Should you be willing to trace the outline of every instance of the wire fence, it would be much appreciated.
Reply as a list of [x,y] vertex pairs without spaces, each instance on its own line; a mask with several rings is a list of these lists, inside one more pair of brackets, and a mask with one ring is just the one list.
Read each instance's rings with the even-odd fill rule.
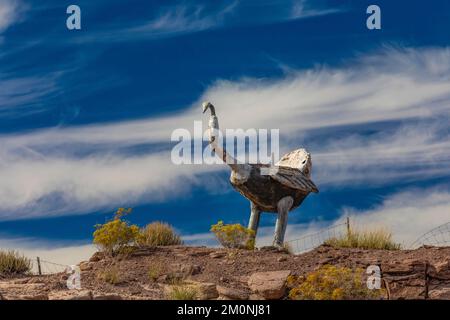
[[[323,244],[327,240],[334,238],[339,238],[344,236],[350,232],[350,220],[348,216],[344,222],[330,226],[312,234],[308,234],[300,238],[287,241],[287,243],[295,254],[300,254],[314,249]],[[421,236],[409,246],[411,250],[424,245],[441,246],[446,246],[450,245],[450,221],[437,227],[427,232]],[[32,273],[39,275],[53,274],[66,272],[71,266],[48,261],[38,258],[32,259],[33,266]]]
[[287,242],[289,246],[295,254],[303,253],[311,250],[323,244],[327,240],[333,238],[337,238],[341,237],[345,235],[349,232],[350,228],[350,219],[347,217],[346,221],[342,223],[330,226],[319,231],[315,233],[306,235],[300,238],[288,241]]
[[39,257],[34,258],[36,259],[32,259],[32,263],[33,265],[32,269],[32,273],[38,275],[42,275],[55,274],[60,273],[68,271],[67,270],[70,266],[66,265],[43,260]]
[[440,246],[450,245],[450,222],[441,225],[427,232],[414,241],[410,246],[411,249],[417,248],[417,247],[425,245]]

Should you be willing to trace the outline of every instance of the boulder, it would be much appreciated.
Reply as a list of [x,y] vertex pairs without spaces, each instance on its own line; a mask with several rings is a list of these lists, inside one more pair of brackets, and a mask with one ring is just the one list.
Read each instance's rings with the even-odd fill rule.
[[186,281],[186,285],[193,287],[196,290],[197,294],[197,298],[200,300],[205,300],[216,299],[219,295],[215,284],[214,283],[210,283],[193,281]]
[[251,275],[248,281],[248,285],[252,292],[257,294],[265,299],[280,299],[285,295],[286,291],[286,283],[287,277],[291,274],[291,270],[279,270],[281,271],[258,272]]
[[209,255],[210,258],[214,258],[214,259],[218,258],[222,258],[226,256],[226,253],[222,251],[214,251],[216,252],[211,252]]
[[47,285],[44,283],[35,283],[17,284],[9,282],[0,282],[0,289],[6,291],[4,292],[13,291],[27,292],[36,291],[42,291],[46,290]]
[[440,287],[442,288],[437,288],[429,291],[428,293],[428,297],[431,299],[446,300],[450,300],[450,287]]
[[175,270],[175,271],[184,275],[187,276],[193,275],[201,273],[201,266],[195,264],[185,263],[174,263],[171,265],[171,269]]
[[428,271],[429,273],[432,277],[444,280],[449,280],[450,278],[450,260],[446,260],[434,264],[430,266]]
[[80,270],[81,271],[88,271],[93,269],[93,263],[91,262],[84,261],[79,264]]
[[232,288],[221,286],[217,286],[217,290],[219,294],[219,298],[223,298],[222,300],[232,299],[233,300],[248,300],[249,296],[249,294],[243,290]]
[[424,273],[425,269],[426,261],[417,260],[413,260],[409,259],[411,260],[397,261],[391,263],[383,264],[381,268],[384,274],[395,275],[400,275],[416,273]]
[[94,253],[89,260],[89,262],[97,262],[103,259],[104,259],[105,255],[105,254],[99,251],[98,251]]

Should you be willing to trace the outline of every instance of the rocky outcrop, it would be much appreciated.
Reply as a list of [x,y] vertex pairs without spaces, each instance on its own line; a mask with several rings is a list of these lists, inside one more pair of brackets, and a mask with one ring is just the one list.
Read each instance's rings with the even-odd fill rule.
[[226,287],[218,285],[217,290],[219,294],[219,299],[226,300],[248,300],[249,298],[249,293],[246,291],[241,289],[233,288]]
[[214,283],[210,283],[193,281],[187,281],[186,280],[185,285],[192,287],[196,292],[197,299],[202,300],[207,300],[216,299],[219,295],[215,284]]
[[390,299],[450,299],[450,258],[446,259],[432,264],[429,260],[413,259],[408,259],[401,261],[397,261],[390,263],[381,264],[382,274],[386,288]]
[[[304,276],[326,264],[364,269],[371,265],[379,265],[382,275],[382,285],[386,288],[388,299],[450,299],[450,247],[425,247],[415,250],[388,251],[384,250],[338,249],[327,246],[322,246],[310,252],[299,255],[292,255],[269,247],[253,251],[198,247],[173,246],[167,247],[140,248],[128,256],[114,259],[97,252],[89,260],[80,263],[82,290],[68,290],[66,283],[69,274],[62,273],[43,276],[22,276],[17,278],[0,280],[0,299],[29,300],[108,300],[135,299],[166,299],[171,296],[166,293],[174,286],[181,285],[194,289],[198,299],[245,300],[287,299],[286,280],[290,274],[297,276]],[[109,270],[116,270],[117,281],[109,282],[102,277]],[[148,273],[153,266],[151,277]]]
[[291,270],[282,270],[280,271],[258,272],[251,275],[248,281],[248,285],[252,292],[266,299],[279,299],[286,295],[286,283],[287,277],[291,274]]

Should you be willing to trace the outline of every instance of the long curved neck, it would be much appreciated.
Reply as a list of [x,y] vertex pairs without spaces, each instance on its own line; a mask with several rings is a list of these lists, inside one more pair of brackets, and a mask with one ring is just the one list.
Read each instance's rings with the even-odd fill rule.
[[215,154],[219,156],[223,162],[230,166],[233,170],[237,168],[237,161],[231,155],[227,153],[225,147],[219,144],[219,125],[218,118],[216,115],[214,106],[211,105],[209,108],[211,113],[208,125],[209,133],[209,141],[211,148]]
[[211,117],[216,116],[215,107],[212,105],[210,105],[209,108],[211,115]]

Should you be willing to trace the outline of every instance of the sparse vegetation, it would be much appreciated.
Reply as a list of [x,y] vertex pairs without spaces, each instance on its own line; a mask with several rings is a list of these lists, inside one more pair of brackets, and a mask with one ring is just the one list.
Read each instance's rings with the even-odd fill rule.
[[178,285],[175,285],[170,288],[167,298],[170,300],[195,300],[197,297],[197,290],[191,286],[182,284]]
[[114,218],[104,224],[95,226],[96,230],[93,235],[93,242],[104,252],[112,256],[120,252],[130,244],[135,244],[139,237],[139,227],[135,225],[131,225],[126,221],[123,220],[123,216],[131,213],[132,209],[119,208],[115,214]]
[[363,269],[358,269],[354,270],[344,267],[338,267],[331,265],[325,265],[318,270],[310,273],[305,277],[298,278],[293,276],[288,277],[288,286],[292,288],[289,293],[289,298],[295,300],[345,300],[380,299],[385,296],[385,290],[379,289],[374,290],[368,289],[366,284],[363,280]]
[[111,266],[106,269],[98,274],[98,278],[103,281],[113,285],[119,284],[121,280],[120,277],[120,273],[119,268],[118,268],[114,266]]
[[392,234],[385,229],[381,228],[380,229],[368,230],[349,230],[344,236],[331,238],[325,241],[325,243],[334,247],[341,248],[350,248],[373,249],[398,250],[401,248],[400,244],[396,243],[392,240]]
[[157,262],[152,262],[154,263],[151,263],[148,269],[148,276],[150,281],[155,282],[162,274],[163,268],[162,264]]
[[253,250],[255,245],[255,233],[253,230],[246,228],[240,224],[224,224],[223,221],[220,221],[216,224],[211,226],[210,230],[214,233],[221,245],[227,248],[240,249],[244,249]]
[[24,274],[29,273],[32,267],[31,260],[21,255],[15,251],[0,251],[0,275],[6,276]]
[[162,246],[177,245],[181,245],[182,243],[180,236],[174,231],[173,227],[166,223],[160,222],[149,223],[145,228],[143,228],[140,232],[138,243],[139,245],[152,246]]

